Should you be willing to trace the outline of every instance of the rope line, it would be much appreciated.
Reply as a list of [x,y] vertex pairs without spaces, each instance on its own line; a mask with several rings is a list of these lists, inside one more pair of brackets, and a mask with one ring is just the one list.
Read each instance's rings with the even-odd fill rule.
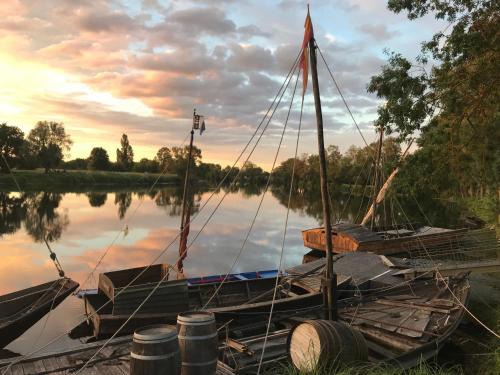
[[[341,90],[330,68],[325,59],[319,46],[316,43],[316,48],[317,48],[330,76],[331,77],[344,104],[350,116],[366,146],[371,150],[357,122],[354,117],[350,108],[347,103]],[[374,159],[374,154],[373,156],[370,152],[372,158]]]
[[[273,116],[288,86],[295,71],[300,55],[300,51],[291,68],[273,101],[270,106],[253,135],[251,139],[244,148],[238,159],[243,155],[247,147],[250,145],[251,141],[255,136],[272,108],[276,102],[276,98],[280,97],[280,98],[273,111],[271,117]],[[69,333],[72,330],[70,330],[61,334],[41,347],[23,356],[20,356],[10,363],[0,375],[6,375],[12,366],[35,354],[48,347]],[[131,285],[151,267],[176,241],[180,235],[180,231],[157,257],[123,288],[116,294],[116,298]],[[92,314],[83,314],[81,324],[93,316],[97,314],[112,301],[108,300]],[[270,119],[269,119],[246,161],[247,161],[255,149],[263,134],[269,125]],[[194,217],[192,221],[196,218],[203,208],[207,205],[209,200],[207,200]],[[205,223],[204,225],[197,235],[198,236],[214,214],[212,213]],[[218,187],[220,187],[229,174],[228,172]],[[240,173],[233,179],[231,186],[233,185]],[[189,250],[193,243],[192,241],[185,251]],[[214,191],[209,198],[209,199],[215,195],[215,189]],[[223,199],[221,201],[216,208],[221,204]],[[179,258],[184,255],[182,253]]]
[[[115,236],[105,250],[92,270],[84,281],[80,286],[79,290],[83,289],[84,285],[86,285],[93,276],[98,267],[99,267],[111,248],[112,248],[120,236],[121,233],[126,233],[126,232],[131,221],[135,216],[138,210],[143,206],[144,200],[140,200],[132,212],[128,217],[121,230],[117,231]],[[167,166],[165,166],[162,171],[157,177],[148,191],[148,194],[151,193],[159,181],[161,177],[165,175],[167,171]],[[180,146],[182,147],[190,134],[188,134],[184,139]]]
[[259,202],[258,207],[245,237],[242,245],[237,255],[234,260],[230,269],[226,274],[224,278],[202,309],[203,310],[207,307],[220,290],[240,258],[253,228],[259,213],[270,184],[271,179],[274,171],[277,160],[284,136],[288,121],[288,117],[290,113],[293,102],[293,98],[295,94],[298,81],[298,78],[300,73],[300,69],[299,69],[290,105],[289,110],[284,126],[281,137],[275,156],[272,167],[267,180],[263,193]]
[[[162,282],[168,278],[168,273],[166,273],[153,289],[145,298],[141,303],[127,319],[109,339],[89,358],[75,374],[78,375],[107,345],[125,326],[137,313],[140,309],[149,299],[160,286]],[[274,159],[273,166],[268,182],[270,180],[272,172],[276,163],[284,136],[287,126],[289,116],[293,102],[294,97],[298,82],[299,75],[298,73],[288,113],[283,129],[277,152]],[[195,237],[191,243],[190,246],[193,244],[197,237]],[[197,234],[200,234],[204,227],[204,225]],[[208,219],[205,224],[211,219],[212,215]],[[186,253],[188,249],[185,249],[183,253]],[[185,254],[181,254],[179,258],[180,258]],[[212,212],[215,213],[215,212],[218,207]],[[300,74],[300,68],[299,71]]]
[[[300,136],[302,121],[304,99],[304,95],[302,95],[299,123],[295,148],[294,160],[292,169],[292,173],[289,192],[288,202],[285,221],[284,225],[284,229],[281,249],[278,267],[278,275],[281,271],[283,258],[286,238],[292,196],[295,172]],[[279,277],[276,277],[275,285],[273,295],[270,311],[267,324],[265,337],[257,371],[257,375],[260,374],[268,338],[276,297],[278,286]],[[285,128],[293,103],[293,95],[292,97],[286,121]],[[293,94],[294,96],[301,70],[299,70]]]
[[19,193],[20,192],[22,191],[18,182],[8,162],[3,153],[1,153],[3,159],[9,171],[9,173],[11,176],[15,184],[18,189]]
[[[448,290],[452,296],[463,309],[477,322],[490,333],[500,340],[500,336],[498,333],[491,329],[470,311],[455,294],[451,288],[448,283],[440,272],[438,267],[439,265],[434,262],[421,238],[417,237],[422,247],[428,255],[429,259],[434,265],[434,269],[438,280],[441,280],[445,285]],[[413,230],[413,226],[409,220],[408,217],[396,197],[393,197],[398,204],[403,214],[407,220],[409,225]]]

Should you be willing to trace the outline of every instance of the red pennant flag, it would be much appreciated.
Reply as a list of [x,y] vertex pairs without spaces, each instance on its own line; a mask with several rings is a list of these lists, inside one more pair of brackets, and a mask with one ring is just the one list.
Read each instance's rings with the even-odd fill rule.
[[308,8],[308,11],[305,22],[304,27],[304,37],[302,45],[302,53],[300,61],[300,66],[303,72],[303,96],[307,88],[308,79],[309,61],[309,43],[313,36],[313,27]]

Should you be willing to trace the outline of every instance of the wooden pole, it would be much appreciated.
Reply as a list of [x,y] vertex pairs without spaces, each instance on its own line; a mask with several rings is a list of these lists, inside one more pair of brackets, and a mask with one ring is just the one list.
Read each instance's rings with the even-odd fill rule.
[[372,202],[373,206],[373,213],[371,219],[371,229],[373,229],[375,221],[377,206],[377,200],[378,188],[378,184],[380,169],[380,162],[382,149],[383,135],[384,128],[381,126],[379,130],[380,134],[379,139],[376,159],[375,162],[374,175],[373,194],[373,198]]
[[[414,140],[413,138],[409,143],[406,149],[402,155],[396,167],[390,175],[382,186],[377,196],[375,201],[377,205],[381,203],[385,197],[385,195],[392,181],[398,172],[404,160],[407,155],[412,144]],[[361,222],[361,225],[365,225],[370,219],[374,212],[374,202],[371,206],[365,216]]]
[[[186,215],[189,215],[189,212],[187,212],[187,206],[189,186],[190,172],[191,166],[192,154],[194,135],[194,129],[191,130],[189,151],[184,184],[182,204],[181,223],[180,230],[181,232],[179,246],[179,253],[180,259],[178,265],[182,264],[182,261],[184,249],[182,249],[183,240],[185,235],[184,231],[185,227],[186,219]],[[193,116],[197,115],[196,114],[196,110],[194,110]],[[177,270],[181,272],[181,269]]]
[[317,69],[316,48],[314,38],[309,41],[310,64],[316,115],[319,154],[320,174],[321,198],[322,196],[324,226],[325,234],[327,263],[325,273],[325,282],[327,290],[328,314],[328,319],[332,320],[336,320],[337,316],[336,305],[334,300],[336,285],[332,285],[333,267],[333,250],[332,237],[331,216],[329,202],[329,195],[327,181],[327,171],[324,142],[322,112],[319,87]]

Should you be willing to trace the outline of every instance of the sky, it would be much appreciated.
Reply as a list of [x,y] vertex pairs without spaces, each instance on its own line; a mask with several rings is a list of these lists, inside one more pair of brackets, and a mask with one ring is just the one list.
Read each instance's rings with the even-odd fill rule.
[[[0,5],[0,123],[18,126],[27,134],[39,120],[63,122],[74,143],[68,158],[87,157],[94,146],[104,147],[114,161],[122,132],[127,134],[135,152],[135,160],[145,157],[152,158],[161,146],[181,146],[190,132],[193,109],[205,116],[207,129],[202,136],[196,135],[195,144],[203,151],[203,161],[227,165],[233,163],[260,123],[300,50],[308,1],[297,0],[256,1],[208,0],[108,0],[2,0]],[[421,43],[446,26],[429,16],[410,22],[404,14],[395,14],[386,9],[386,0],[315,0],[309,1],[316,40],[367,140],[374,141],[376,137],[372,126],[380,100],[365,91],[370,77],[378,73],[386,60],[385,49],[402,53],[410,59],[418,55]],[[292,94],[296,79],[295,75],[259,144],[249,159],[269,170],[274,160],[289,108],[290,114],[278,161],[293,156],[299,124],[301,80],[294,98]],[[322,62],[319,57],[319,78],[324,116],[325,144],[337,144],[343,152],[352,144],[362,146],[363,142],[344,106]],[[306,92],[298,153],[314,153],[317,149],[311,82]]]

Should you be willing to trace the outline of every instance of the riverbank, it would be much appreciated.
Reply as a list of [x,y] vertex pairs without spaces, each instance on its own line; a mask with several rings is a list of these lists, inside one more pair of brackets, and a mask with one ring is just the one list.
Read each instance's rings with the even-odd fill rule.
[[112,188],[135,187],[147,187],[151,186],[156,182],[160,185],[174,185],[179,183],[179,179],[176,175],[166,174],[163,175],[159,174],[128,172],[96,171],[79,170],[55,171],[47,173],[40,169],[36,170],[14,170],[13,175],[9,174],[0,174],[0,190],[7,191],[26,191],[41,190],[45,191],[50,190],[64,190],[68,191],[83,187],[89,188],[96,187],[108,187]]

